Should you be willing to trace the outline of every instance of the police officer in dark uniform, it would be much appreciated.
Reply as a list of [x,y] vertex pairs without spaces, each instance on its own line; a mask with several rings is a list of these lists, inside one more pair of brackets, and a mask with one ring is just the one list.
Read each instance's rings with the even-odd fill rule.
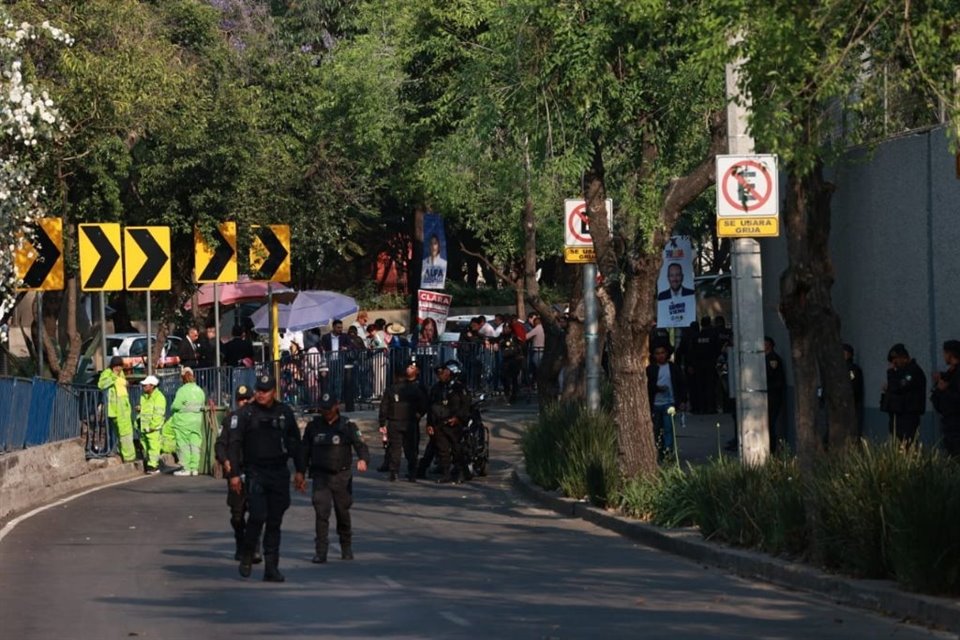
[[[254,397],[251,389],[245,385],[240,385],[236,390],[235,397],[237,405],[237,411],[226,413],[223,418],[219,434],[215,443],[215,455],[217,460],[223,467],[225,477],[229,478],[231,466],[228,456],[228,450],[231,433],[236,430],[240,419],[236,413]],[[230,489],[228,479],[227,494],[227,504],[230,510],[231,516],[230,522],[235,534],[236,548],[234,559],[240,561],[248,508],[246,496],[242,489],[239,494]],[[253,563],[256,564],[262,561],[258,542],[253,557]]]
[[844,359],[848,369],[848,375],[851,382],[851,387],[852,391],[857,423],[857,434],[858,438],[863,437],[864,415],[864,382],[862,369],[854,362],[854,357],[855,351],[853,346],[845,342],[842,346]]
[[[470,411],[470,397],[466,387],[455,378],[460,372],[459,362],[451,360],[436,369],[438,380],[430,391],[427,433],[435,436],[438,453],[443,474],[439,482],[444,483],[467,481],[471,477],[464,458],[461,443],[462,428],[468,422]],[[458,467],[459,475],[455,481],[451,474],[451,461]]]
[[407,361],[403,372],[398,375],[398,380],[385,391],[380,404],[379,419],[381,430],[386,429],[389,445],[387,450],[388,454],[389,480],[396,481],[399,473],[401,448],[407,460],[407,479],[412,482],[416,481],[419,441],[419,422],[421,417],[426,414],[429,404],[427,390],[418,380],[419,369],[415,361]]
[[[302,460],[298,468],[307,468],[313,481],[312,500],[316,514],[316,553],[311,562],[324,564],[327,559],[330,511],[332,506],[336,516],[342,559],[353,560],[351,519],[349,509],[352,504],[352,448],[358,455],[357,470],[364,473],[371,458],[359,427],[339,413],[338,399],[327,392],[321,398],[319,405],[321,414],[309,423],[304,433],[301,451]],[[306,491],[306,481],[298,475],[297,490]]]
[[906,348],[901,342],[892,346],[888,353],[888,361],[887,380],[881,400],[881,409],[889,414],[889,426],[890,434],[907,443],[912,442],[917,433],[921,416],[926,410],[926,376],[915,360],[911,358]]
[[775,350],[775,342],[772,337],[766,336],[764,342],[767,388],[768,425],[770,441],[770,453],[777,453],[781,439],[779,435],[777,425],[780,414],[785,401],[787,384],[783,360]]
[[716,362],[720,353],[716,333],[708,317],[703,317],[701,321],[701,327],[699,333],[695,336],[692,348],[692,357],[694,372],[694,380],[691,385],[693,412],[711,414],[715,413],[717,408],[716,391],[718,380],[716,369]]
[[931,399],[934,407],[941,417],[942,437],[942,444],[947,453],[954,458],[960,458],[960,341],[954,340],[948,340],[943,343],[944,362],[948,366],[944,372],[935,372],[932,377],[934,385],[931,395]]
[[[300,433],[293,411],[275,398],[276,380],[268,375],[261,375],[256,381],[253,401],[239,410],[236,429],[232,429],[227,449],[230,466],[228,475],[231,490],[239,495],[244,489],[247,496],[249,515],[245,530],[239,570],[242,577],[251,575],[254,550],[263,529],[264,581],[283,582],[285,577],[278,570],[281,525],[284,513],[290,505],[290,477],[287,462],[290,457],[298,464],[303,460],[300,454]],[[303,482],[303,467],[297,466],[297,482]],[[240,477],[245,475],[245,487]]]

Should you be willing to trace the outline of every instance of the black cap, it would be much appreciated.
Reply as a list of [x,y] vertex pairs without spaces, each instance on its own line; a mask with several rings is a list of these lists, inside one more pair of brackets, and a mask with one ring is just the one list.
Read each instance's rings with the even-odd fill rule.
[[276,383],[273,377],[269,375],[265,374],[258,377],[254,387],[258,391],[273,391],[276,387]]
[[123,366],[123,358],[120,356],[113,356],[110,361],[109,366],[111,368],[118,366]]
[[960,358],[960,341],[956,340],[948,340],[943,343],[943,350],[944,352],[953,354],[956,357]]
[[842,346],[843,351],[847,353],[851,356],[855,355],[855,350],[853,346],[851,344],[847,343],[843,343]]
[[338,404],[338,399],[335,395],[328,393],[324,393],[321,397],[319,403],[319,408],[322,410],[327,410],[331,409]]
[[236,388],[235,396],[237,400],[248,400],[253,397],[253,393],[249,386],[241,385]]

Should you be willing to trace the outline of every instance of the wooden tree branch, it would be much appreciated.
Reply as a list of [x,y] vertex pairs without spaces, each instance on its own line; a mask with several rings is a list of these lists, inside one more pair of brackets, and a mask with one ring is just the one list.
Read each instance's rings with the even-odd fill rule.
[[481,261],[485,266],[493,272],[496,277],[512,287],[516,290],[520,289],[522,285],[522,279],[515,280],[499,269],[484,255],[467,249],[461,241],[460,246],[461,251],[467,255],[474,257]]

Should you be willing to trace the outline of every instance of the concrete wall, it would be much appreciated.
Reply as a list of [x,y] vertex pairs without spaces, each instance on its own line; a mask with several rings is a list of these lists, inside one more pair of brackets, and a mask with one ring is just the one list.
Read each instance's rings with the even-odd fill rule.
[[[927,375],[943,367],[940,345],[945,339],[960,338],[960,204],[960,182],[955,173],[955,155],[950,151],[944,127],[886,141],[872,152],[856,149],[828,177],[836,186],[833,204],[831,247],[836,277],[832,299],[842,319],[842,335],[857,351],[856,359],[864,371],[867,433],[877,438],[887,435],[886,415],[879,411],[880,390],[885,381],[886,355],[891,345],[902,341]],[[779,277],[786,266],[786,244],[782,238],[763,241],[765,324],[785,359],[789,356],[789,339],[777,312]],[[926,442],[934,442],[938,436],[931,406],[921,429]]]
[[118,457],[86,461],[83,437],[6,453],[0,455],[0,522],[40,505],[89,487],[138,476],[143,474],[142,464],[121,464]]

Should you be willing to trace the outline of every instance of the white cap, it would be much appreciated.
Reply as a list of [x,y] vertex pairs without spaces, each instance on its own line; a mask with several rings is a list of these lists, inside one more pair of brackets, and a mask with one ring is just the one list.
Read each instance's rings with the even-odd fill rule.
[[149,375],[141,381],[140,385],[146,385],[159,386],[159,380],[155,375]]

